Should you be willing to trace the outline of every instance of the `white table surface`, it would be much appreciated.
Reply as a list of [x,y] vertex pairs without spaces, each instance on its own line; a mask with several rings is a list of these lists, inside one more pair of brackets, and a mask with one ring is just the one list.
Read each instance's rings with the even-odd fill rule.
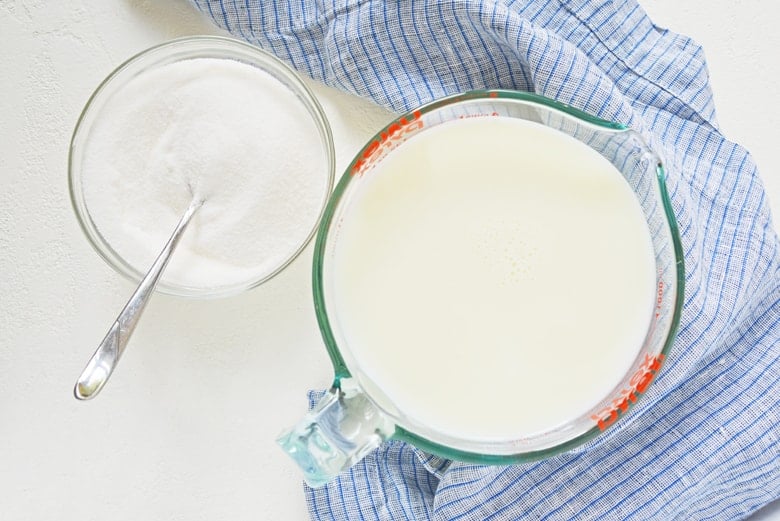
[[[97,84],[120,62],[146,47],[177,36],[220,32],[183,0],[78,0],[63,2],[40,0],[0,0],[0,212],[0,519],[5,520],[303,520],[307,518],[298,472],[273,442],[276,435],[306,411],[306,389],[327,387],[332,373],[316,327],[309,285],[311,246],[284,273],[250,293],[226,300],[197,302],[158,295],[150,305],[117,372],[101,395],[92,402],[80,403],[71,396],[74,380],[134,287],[111,270],[91,249],[78,227],[67,196],[66,161],[70,134],[84,102]],[[645,0],[644,5],[658,23],[694,37],[706,47],[721,125],[726,135],[751,149],[761,170],[776,214],[780,215],[780,161],[776,152],[780,113],[775,97],[780,74],[777,2],[770,0],[746,2],[723,0],[682,4],[674,0]],[[339,171],[372,133],[392,117],[369,103],[314,84],[334,128]],[[753,519],[780,521],[780,507],[776,503]]]

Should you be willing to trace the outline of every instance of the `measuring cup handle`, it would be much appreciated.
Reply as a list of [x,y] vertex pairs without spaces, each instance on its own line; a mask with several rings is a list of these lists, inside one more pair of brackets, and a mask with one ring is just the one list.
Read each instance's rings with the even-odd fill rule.
[[391,435],[395,429],[394,422],[375,406],[353,379],[342,379],[339,384],[339,388],[333,388],[321,398],[314,409],[304,417],[302,421],[278,438],[277,442],[282,448],[303,470],[306,483],[313,487],[322,486],[359,461]]

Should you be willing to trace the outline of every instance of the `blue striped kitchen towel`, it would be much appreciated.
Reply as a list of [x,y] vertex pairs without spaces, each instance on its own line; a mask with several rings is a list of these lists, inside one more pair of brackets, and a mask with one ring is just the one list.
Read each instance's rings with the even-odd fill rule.
[[745,149],[725,139],[719,130],[702,49],[689,39],[654,25],[635,0],[192,0],[195,6],[233,34],[270,51],[309,76],[400,112],[451,93],[486,87],[532,91],[639,130],[665,159],[668,183],[685,250],[686,296],[678,338],[656,383],[624,422],[582,447],[540,462],[504,467],[488,467],[441,460],[399,442],[386,443],[340,479],[321,489],[305,489],[311,517],[317,520],[439,520],[580,519],[731,520],[743,518],[780,495],[780,362],[780,284],[778,239],[771,225],[767,200],[753,160]]

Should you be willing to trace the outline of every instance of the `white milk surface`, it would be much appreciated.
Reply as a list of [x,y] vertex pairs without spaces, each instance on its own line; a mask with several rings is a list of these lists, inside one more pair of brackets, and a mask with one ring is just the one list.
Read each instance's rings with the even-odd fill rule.
[[655,287],[655,270],[651,239],[638,202],[620,173],[605,159],[573,138],[535,123],[500,116],[451,121],[410,138],[366,174],[359,192],[352,200],[334,249],[332,286],[338,324],[361,380],[369,380],[387,396],[373,396],[380,402],[388,400],[408,417],[446,435],[481,441],[511,440],[546,431],[583,414],[607,396],[627,372],[637,354],[650,323]]

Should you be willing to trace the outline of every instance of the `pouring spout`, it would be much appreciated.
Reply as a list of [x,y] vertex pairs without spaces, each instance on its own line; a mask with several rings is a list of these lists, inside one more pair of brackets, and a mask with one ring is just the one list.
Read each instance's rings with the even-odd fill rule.
[[314,409],[303,418],[303,420],[276,439],[281,448],[303,469],[305,482],[312,487],[320,487],[334,479],[343,471],[351,467],[393,434],[395,427],[394,422],[374,405],[354,379],[341,379],[340,388],[333,388],[322,397]]

